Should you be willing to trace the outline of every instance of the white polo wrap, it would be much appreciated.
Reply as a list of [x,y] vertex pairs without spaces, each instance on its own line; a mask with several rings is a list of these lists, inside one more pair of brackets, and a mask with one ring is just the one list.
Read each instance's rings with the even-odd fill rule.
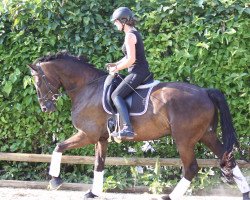
[[60,166],[61,162],[62,154],[61,152],[56,152],[54,151],[52,155],[50,167],[49,174],[54,177],[58,177],[60,173]]
[[234,177],[233,177],[238,187],[241,192],[241,193],[245,193],[250,191],[249,186],[246,179],[243,175],[241,171],[238,166],[237,164],[235,168],[233,168],[233,173]]
[[102,194],[103,188],[104,171],[100,172],[94,171],[94,177],[92,189],[92,191],[91,189],[92,193],[98,196],[100,196]]
[[177,200],[181,199],[181,198],[185,193],[189,187],[191,183],[191,182],[183,177],[176,186],[169,196],[171,200]]

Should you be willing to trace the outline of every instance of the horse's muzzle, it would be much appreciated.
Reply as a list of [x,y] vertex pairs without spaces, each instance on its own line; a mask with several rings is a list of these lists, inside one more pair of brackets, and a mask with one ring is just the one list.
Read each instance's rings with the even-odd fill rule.
[[45,102],[44,105],[41,106],[42,111],[45,112],[52,112],[56,111],[56,108],[53,101],[49,100]]

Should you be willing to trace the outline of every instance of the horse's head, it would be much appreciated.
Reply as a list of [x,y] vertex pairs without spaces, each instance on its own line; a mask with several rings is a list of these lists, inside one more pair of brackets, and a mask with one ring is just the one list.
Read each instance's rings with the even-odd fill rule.
[[55,73],[54,75],[49,71],[47,66],[44,70],[40,63],[38,64],[33,64],[29,65],[31,72],[32,76],[34,77],[35,83],[34,82],[36,89],[38,98],[40,106],[43,112],[53,112],[57,109],[55,103],[57,99],[59,96],[59,89],[61,85],[60,81],[55,79]]

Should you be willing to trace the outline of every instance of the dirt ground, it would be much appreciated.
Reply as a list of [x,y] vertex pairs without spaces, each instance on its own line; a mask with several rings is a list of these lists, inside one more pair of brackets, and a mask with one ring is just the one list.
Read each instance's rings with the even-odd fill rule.
[[[70,191],[64,190],[54,191],[50,191],[39,189],[31,189],[15,188],[1,187],[0,190],[0,200],[84,200],[84,193],[86,192],[80,191]],[[102,197],[96,198],[94,199],[101,200],[132,200],[130,199],[137,200],[160,200],[160,195],[144,194],[134,194],[114,193],[103,193]],[[182,200],[242,200],[242,197],[237,196],[239,197],[233,196],[235,197],[225,196],[185,196]]]

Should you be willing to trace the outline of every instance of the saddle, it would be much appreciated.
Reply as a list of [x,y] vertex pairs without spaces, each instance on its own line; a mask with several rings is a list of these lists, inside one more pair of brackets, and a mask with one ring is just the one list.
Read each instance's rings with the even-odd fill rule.
[[[155,86],[160,82],[158,81],[154,81],[153,79],[153,75],[151,74],[144,80],[143,84],[136,88],[134,92],[127,97],[126,97],[125,101],[129,111],[130,116],[137,116],[142,115],[147,111],[149,99],[150,94],[154,86]],[[112,101],[111,96],[112,93],[116,88],[122,81],[124,77],[123,75],[116,75],[115,77],[113,76],[108,76],[105,81],[104,85],[102,101],[103,107],[106,112],[113,115],[117,114],[117,111]]]
[[[153,79],[153,75],[151,74],[144,80],[143,84],[136,88],[134,92],[127,97],[126,97],[125,101],[129,111],[130,116],[137,116],[142,115],[147,111],[149,99],[150,94],[154,86],[155,86],[161,82],[159,81],[154,81]],[[124,78],[124,76],[120,75],[113,76],[111,75],[106,78],[104,85],[102,101],[102,104],[104,109],[108,114],[113,115],[108,119],[107,124],[107,129],[109,133],[109,135],[114,132],[118,132],[121,130],[120,125],[120,118],[114,105],[111,98],[111,94],[122,81]],[[118,138],[114,138],[115,141],[119,143],[121,142]],[[111,139],[108,140],[111,141]]]

